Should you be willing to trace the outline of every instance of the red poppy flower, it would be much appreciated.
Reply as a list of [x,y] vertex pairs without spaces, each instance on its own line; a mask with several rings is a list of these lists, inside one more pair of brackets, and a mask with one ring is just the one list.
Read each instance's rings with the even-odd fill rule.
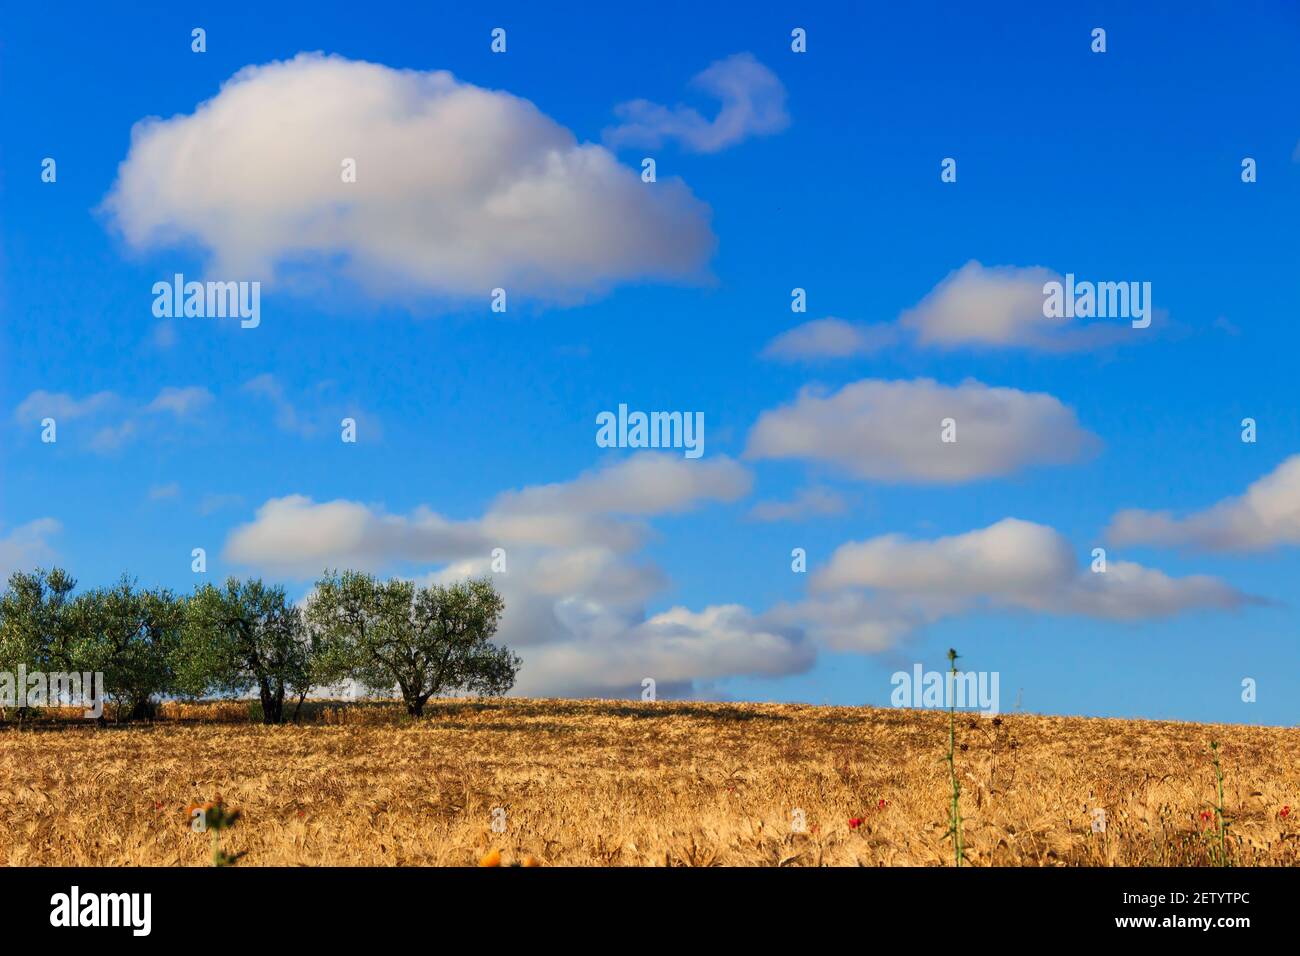
[[1288,818],[1290,811],[1290,806],[1284,806],[1279,813],[1282,818]]
[[861,818],[855,817],[856,818],[851,818],[848,822],[850,829],[854,829],[858,828],[861,824],[863,822]]
[[878,808],[883,810],[886,806],[886,800],[882,798],[878,802]]

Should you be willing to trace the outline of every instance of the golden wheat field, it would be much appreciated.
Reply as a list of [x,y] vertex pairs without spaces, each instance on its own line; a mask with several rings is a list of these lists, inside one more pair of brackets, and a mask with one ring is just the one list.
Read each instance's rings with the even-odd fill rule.
[[[532,856],[543,865],[951,866],[946,712],[752,704],[512,700],[431,704],[425,719],[411,720],[389,705],[314,706],[301,724],[269,728],[248,722],[245,704],[170,706],[151,724],[97,727],[80,721],[0,729],[0,862],[10,865],[204,865],[211,858],[210,834],[192,833],[186,808],[222,797],[242,818],[220,837],[226,851],[244,853],[238,865],[472,865],[497,850],[506,865]],[[971,865],[1208,865],[1214,860],[1216,784],[1209,742],[1219,741],[1230,860],[1235,865],[1294,865],[1300,861],[1300,729],[1011,715],[994,720],[959,714],[956,757],[967,858]],[[1094,809],[1105,810],[1105,832],[1093,831]]]

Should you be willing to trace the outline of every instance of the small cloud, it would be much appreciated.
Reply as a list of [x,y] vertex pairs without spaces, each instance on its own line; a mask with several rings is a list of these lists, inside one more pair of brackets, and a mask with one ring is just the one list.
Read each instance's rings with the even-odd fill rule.
[[295,405],[287,398],[284,388],[272,374],[264,373],[247,382],[243,387],[244,392],[267,399],[274,408],[276,425],[283,431],[296,433],[306,436],[313,434],[315,430],[310,424],[304,422]]
[[786,91],[776,75],[749,53],[739,53],[714,63],[691,80],[691,85],[721,101],[721,107],[714,119],[707,119],[694,108],[680,105],[671,108],[642,99],[622,103],[614,108],[621,124],[604,131],[604,141],[613,147],[631,146],[660,147],[666,140],[677,139],[689,152],[714,153],[754,136],[765,136],[781,132],[789,125],[790,119],[785,109]]
[[766,522],[792,520],[841,514],[847,509],[847,504],[843,498],[832,490],[820,487],[809,487],[800,490],[793,500],[784,502],[776,501],[766,501],[757,503],[750,511],[750,517],[755,520]]
[[311,438],[340,427],[344,417],[356,421],[358,441],[375,441],[383,438],[382,422],[375,416],[336,394],[336,383],[332,381],[320,382],[306,391],[305,401],[291,399],[285,386],[269,372],[255,377],[242,386],[242,392],[267,400],[273,408],[275,425],[282,431],[298,435],[304,438]]
[[98,452],[113,452],[143,433],[156,433],[163,425],[154,418],[160,413],[167,413],[178,419],[187,416],[211,403],[213,396],[206,388],[199,386],[163,388],[151,402],[142,405],[136,400],[124,399],[112,392],[104,391],[79,399],[65,392],[34,391],[21,402],[15,411],[14,420],[25,424],[37,422],[46,417],[52,417],[59,423],[80,419],[99,419],[99,426],[94,432],[89,443],[91,449]]
[[[1033,466],[1062,465],[1088,458],[1100,448],[1100,439],[1080,426],[1074,411],[1049,394],[986,385],[971,379],[953,387],[928,379],[891,381],[867,379],[848,384],[832,394],[805,387],[792,403],[762,412],[748,434],[746,457],[757,460],[793,459],[830,464],[859,479],[890,482],[955,483],[1005,476]],[[953,441],[943,441],[942,430],[950,419]]]
[[149,500],[159,500],[170,499],[178,497],[180,493],[180,485],[176,482],[165,483],[167,484],[154,485],[149,490]]
[[1134,341],[1134,331],[1128,319],[1101,319],[1087,322],[1045,315],[1045,284],[1062,281],[1061,275],[1042,267],[984,266],[973,260],[946,276],[914,307],[903,312],[897,323],[902,329],[914,335],[918,346],[948,349],[964,347],[1021,348],[1049,352],[1072,352]]
[[61,523],[54,518],[44,517],[15,528],[6,535],[0,537],[0,582],[5,580],[16,571],[31,570],[38,566],[50,563],[54,557],[54,550],[48,539],[62,531]]
[[169,412],[179,418],[184,417],[210,404],[213,400],[213,394],[207,389],[200,386],[193,386],[185,388],[167,387],[163,388],[155,399],[145,408],[145,412]]
[[150,339],[154,347],[160,350],[168,350],[175,346],[178,340],[175,323],[170,320],[162,320],[154,326]]
[[98,430],[91,439],[90,446],[93,450],[101,452],[110,452],[119,449],[133,438],[138,430],[134,420],[128,419],[116,425],[105,426]]
[[99,414],[115,406],[121,399],[111,391],[102,391],[78,400],[67,392],[50,392],[43,390],[36,390],[29,394],[15,409],[14,419],[23,425],[37,422],[46,417],[52,417],[59,421],[67,421]]
[[900,337],[899,329],[889,324],[856,324],[834,317],[830,317],[807,322],[780,334],[767,345],[762,354],[764,358],[786,361],[804,361],[823,358],[836,359],[874,354],[896,343]]
[[231,493],[224,494],[208,494],[203,497],[199,505],[199,510],[202,515],[206,516],[226,508],[237,508],[243,506],[244,500],[242,495]]

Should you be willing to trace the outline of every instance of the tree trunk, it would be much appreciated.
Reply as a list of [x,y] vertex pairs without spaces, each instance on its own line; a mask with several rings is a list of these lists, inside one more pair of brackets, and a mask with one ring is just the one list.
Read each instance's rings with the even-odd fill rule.
[[269,682],[263,680],[260,684],[260,693],[264,724],[279,724],[283,722],[283,705],[284,691],[283,687],[273,690]]

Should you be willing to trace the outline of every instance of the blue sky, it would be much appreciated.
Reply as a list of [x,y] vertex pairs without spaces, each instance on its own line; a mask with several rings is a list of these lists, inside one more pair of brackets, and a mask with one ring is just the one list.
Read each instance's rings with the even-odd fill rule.
[[[1027,3],[992,14],[934,6],[759,5],[743,17],[691,3],[608,11],[514,5],[473,11],[327,3],[269,16],[257,5],[144,5],[126,17],[77,5],[7,10],[0,24],[0,419],[0,556],[6,569],[58,562],[92,585],[129,571],[143,583],[192,588],[191,548],[207,549],[208,575],[264,573],[302,597],[325,562],[433,579],[480,571],[495,539],[508,551],[506,637],[524,653],[522,691],[630,694],[644,672],[669,694],[855,704],[888,703],[894,669],[940,668],[951,645],[972,669],[1000,672],[1003,705],[1039,712],[1291,724],[1300,692],[1292,582],[1300,568],[1300,483],[1285,463],[1300,450],[1294,386],[1293,280],[1298,256],[1300,12],[1285,2],[1177,15],[1101,3],[1048,14]],[[1094,281],[1150,281],[1156,317],[1149,329],[1098,317],[1080,341],[1025,314],[1025,293],[1066,272]],[[704,457],[597,448],[594,416],[618,408],[703,412]],[[180,271],[191,279],[262,281],[260,326],[211,317],[155,318],[151,287]],[[757,504],[795,501],[812,488],[826,511],[759,521]],[[465,98],[458,120],[419,111],[447,94]],[[319,171],[356,154],[356,184]],[[940,446],[939,419],[952,408],[959,440]],[[1097,546],[1112,564],[1103,582],[1088,576]],[[694,78],[715,65],[729,99]],[[542,187],[533,175],[557,154],[563,167]],[[343,416],[359,421],[357,444],[338,440]],[[56,417],[58,442],[42,443],[39,418]],[[459,161],[485,195],[456,188]],[[489,310],[490,288],[510,293],[505,314]],[[806,549],[808,573],[791,572],[791,549]],[[658,183],[638,179],[645,156],[656,159]],[[492,28],[506,28],[507,52],[490,51]],[[206,29],[207,52],[191,52],[191,28]],[[790,311],[793,288],[807,290],[807,313]],[[957,182],[940,181],[943,158],[957,159]],[[807,53],[791,51],[792,28],[807,30]],[[1242,418],[1257,420],[1257,442],[1241,441]],[[1106,52],[1090,51],[1092,28],[1106,29]],[[1256,703],[1240,699],[1245,677],[1259,682]],[[1256,160],[1257,182],[1242,182],[1242,158]],[[42,182],[43,158],[57,160],[57,181]],[[447,70],[453,82],[401,72]],[[829,629],[834,602],[853,611]]]

